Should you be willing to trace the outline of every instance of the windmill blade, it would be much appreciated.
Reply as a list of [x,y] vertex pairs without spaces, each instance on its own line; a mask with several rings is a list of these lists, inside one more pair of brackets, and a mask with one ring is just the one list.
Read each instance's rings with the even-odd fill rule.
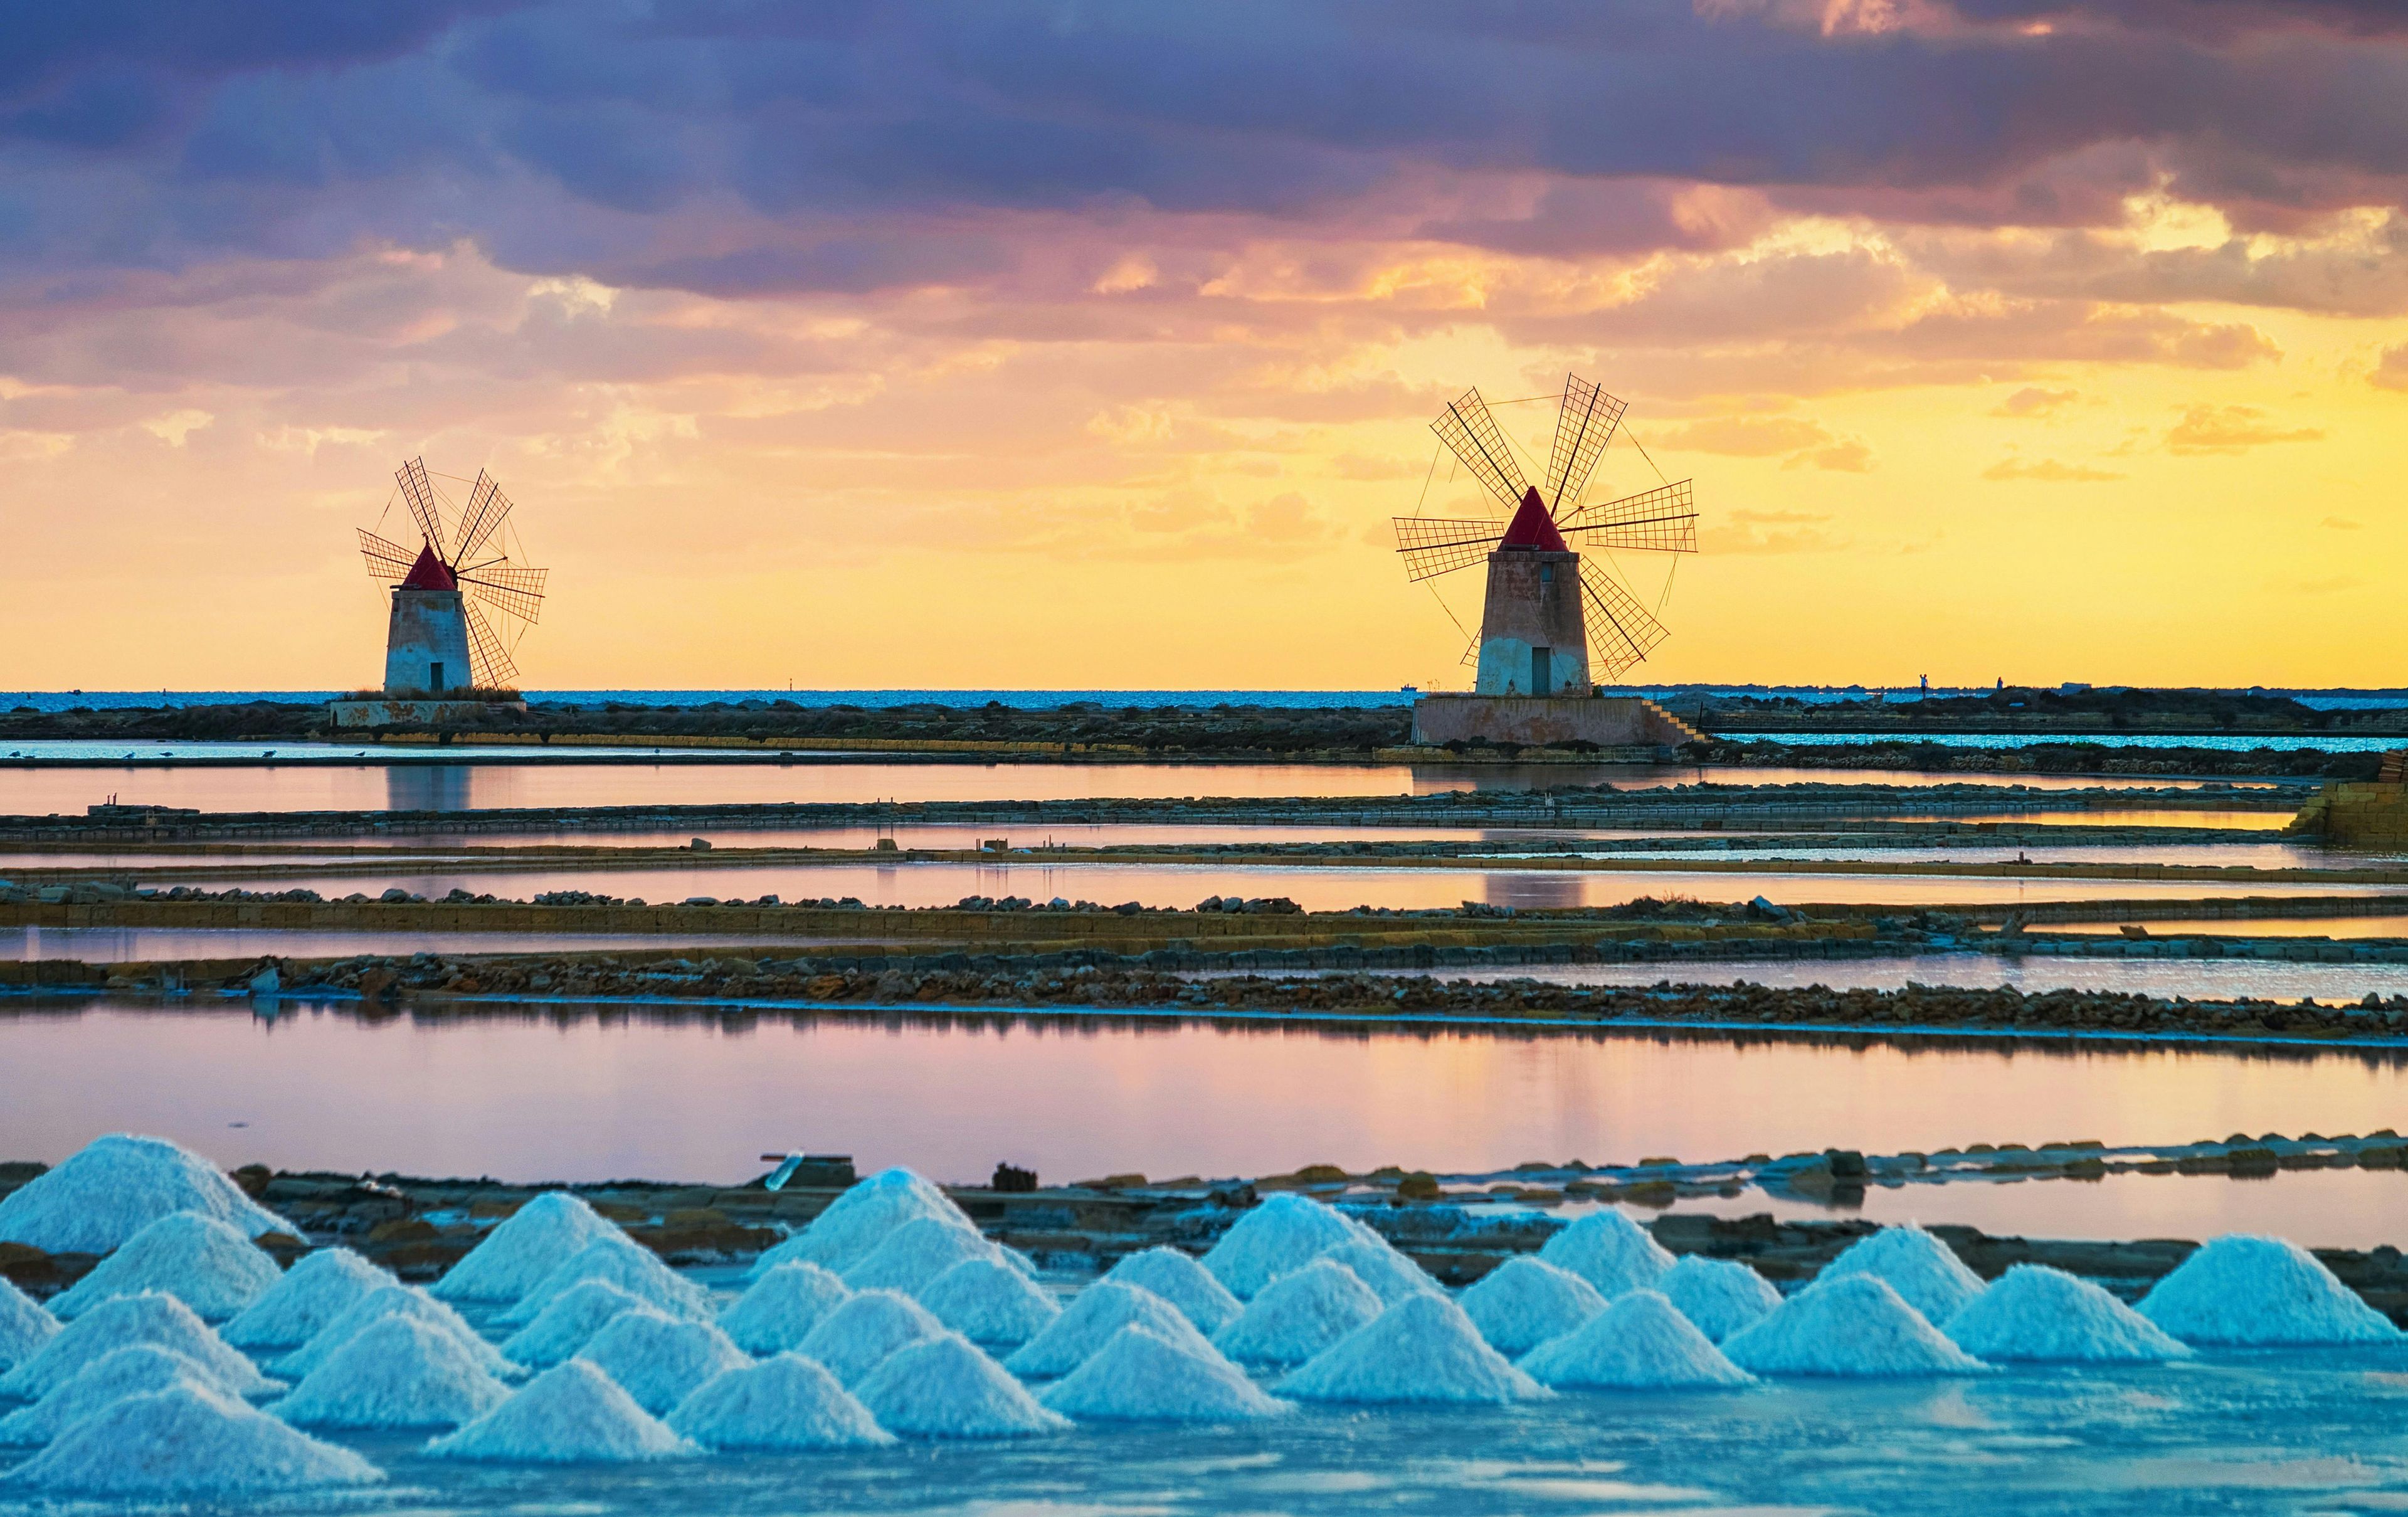
[[1475,387],[1455,402],[1432,423],[1432,430],[1509,512],[1519,508],[1528,486],[1495,420]]
[[366,529],[356,529],[359,544],[372,578],[389,582],[401,580],[408,576],[415,563],[415,554]]
[[1650,651],[1667,637],[1670,632],[1604,569],[1584,555],[1579,563],[1592,672],[1612,680],[1644,659]]
[[497,483],[481,469],[459,524],[459,540],[453,560],[456,565],[471,564],[498,531],[513,507],[512,503],[499,492]]
[[1398,542],[1398,551],[1406,559],[1409,582],[1417,582],[1478,564],[1493,551],[1503,534],[1494,522],[1453,519],[1393,518]]
[[412,517],[427,544],[448,565],[453,561],[446,551],[441,519],[437,507],[437,497],[421,457],[406,461],[396,472],[395,477]]
[[1608,445],[1627,404],[1576,376],[1568,374],[1550,456],[1546,492],[1547,506],[1560,524],[1563,511],[1578,499],[1597,462]]
[[505,613],[531,624],[538,621],[548,570],[511,566],[505,558],[460,573],[458,580],[470,594]]
[[517,673],[515,665],[504,645],[474,603],[464,603],[463,607],[470,645],[472,674],[477,688],[488,690],[504,687]]
[[1559,526],[1562,536],[1582,545],[1672,552],[1696,552],[1698,549],[1692,481],[1685,479],[1634,495],[1585,508]]

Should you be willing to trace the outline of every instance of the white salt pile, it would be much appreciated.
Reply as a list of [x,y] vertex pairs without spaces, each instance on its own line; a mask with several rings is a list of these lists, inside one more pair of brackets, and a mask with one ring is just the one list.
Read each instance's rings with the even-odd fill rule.
[[1061,1431],[1070,1426],[1066,1419],[1042,1406],[1000,1366],[957,1334],[946,1333],[897,1351],[853,1388],[856,1396],[882,1428],[900,1437],[928,1438],[996,1438]]
[[1764,1318],[1735,1333],[1720,1348],[1736,1366],[1759,1375],[1856,1377],[1905,1377],[1978,1373],[1990,1367],[1952,1343],[1909,1305],[1885,1280],[1867,1272],[1820,1278]]
[[813,1262],[840,1274],[872,1252],[893,1230],[920,1218],[934,1218],[975,1230],[972,1223],[934,1184],[909,1169],[894,1166],[850,1187],[803,1230],[763,1253],[749,1273],[754,1278],[786,1262]]
[[1281,1414],[1293,1407],[1264,1393],[1234,1364],[1215,1352],[1198,1355],[1192,1347],[1174,1343],[1141,1326],[1131,1325],[1121,1328],[1085,1363],[1039,1395],[1040,1404],[1056,1412],[1080,1420],[1225,1423]]
[[1382,1238],[1358,1237],[1324,1252],[1320,1257],[1344,1266],[1385,1304],[1393,1304],[1407,1295],[1440,1290],[1438,1284],[1422,1267]]
[[498,1319],[503,1324],[516,1326],[531,1323],[553,1299],[575,1285],[590,1280],[604,1281],[672,1315],[707,1318],[708,1295],[699,1286],[679,1275],[652,1252],[614,1228],[587,1244],[546,1275]]
[[1651,1287],[1676,1261],[1644,1228],[1618,1210],[1609,1208],[1582,1217],[1552,1237],[1536,1255],[1541,1261],[1583,1278],[1608,1299],[1629,1290]]
[[452,1301],[514,1303],[523,1297],[549,1274],[597,1238],[618,1230],[580,1198],[564,1192],[548,1192],[532,1198],[498,1224],[429,1288],[437,1298]]
[[1462,1309],[1442,1295],[1424,1293],[1408,1296],[1285,1378],[1278,1388],[1283,1395],[1304,1400],[1344,1403],[1493,1404],[1544,1397],[1552,1394],[1489,1347]]
[[1755,1378],[1738,1367],[1662,1293],[1642,1288],[1622,1295],[1580,1327],[1540,1346],[1521,1361],[1520,1367],[1542,1383],[1559,1389],[1670,1389],[1726,1387],[1752,1383]]
[[177,1499],[219,1501],[288,1491],[369,1483],[382,1479],[381,1472],[356,1454],[310,1438],[236,1400],[187,1384],[116,1401],[70,1424],[48,1449],[0,1479],[0,1492],[28,1490],[47,1495],[150,1501]]
[[105,1299],[156,1290],[179,1297],[206,1322],[223,1322],[240,1313],[280,1281],[281,1272],[275,1260],[244,1235],[224,1223],[194,1212],[171,1213],[141,1229],[81,1280],[49,1304],[53,1315],[68,1321]]
[[0,1276],[0,1373],[5,1373],[36,1352],[59,1332],[59,1322],[5,1278]]
[[45,1395],[93,1362],[119,1348],[148,1343],[168,1350],[198,1363],[219,1385],[238,1395],[261,1395],[282,1387],[264,1376],[242,1354],[226,1345],[179,1299],[153,1293],[115,1298],[100,1304],[57,1333],[39,1350],[0,1380],[0,1395],[33,1399]]
[[323,1365],[304,1378],[290,1394],[268,1410],[294,1425],[351,1429],[453,1427],[475,1419],[500,1403],[509,1393],[451,1334],[408,1316],[391,1315],[369,1324],[334,1352]]
[[150,1394],[186,1383],[224,1395],[234,1395],[208,1369],[181,1354],[145,1342],[117,1349],[97,1358],[33,1404],[0,1419],[0,1446],[38,1446],[50,1442],[74,1421],[129,1395]]
[[1080,1292],[1054,1320],[1004,1362],[1011,1373],[1033,1380],[1066,1375],[1099,1350],[1123,1325],[1144,1325],[1173,1343],[1205,1347],[1205,1341],[1182,1314],[1153,1293],[1117,1281],[1100,1280]]
[[944,1335],[942,1324],[916,1302],[897,1292],[874,1291],[855,1293],[827,1313],[798,1346],[798,1352],[829,1368],[846,1385],[853,1386],[892,1354],[909,1345]]
[[1942,1325],[1946,1335],[1961,1348],[1985,1361],[2157,1362],[2187,1355],[2192,1352],[2100,1286],[2051,1267],[2018,1263]]
[[1242,1310],[1242,1304],[1209,1271],[1184,1252],[1168,1246],[1155,1246],[1123,1257],[1103,1278],[1148,1290],[1182,1311],[1199,1331],[1209,1337]]
[[144,1227],[175,1212],[193,1212],[228,1224],[248,1239],[272,1231],[299,1236],[292,1224],[255,1204],[208,1160],[163,1138],[112,1134],[97,1139],[0,1201],[0,1241],[22,1243],[51,1252],[108,1253],[119,1248]]
[[1355,1238],[1361,1226],[1332,1208],[1293,1192],[1279,1192],[1268,1197],[1235,1223],[1203,1258],[1202,1265],[1238,1298],[1249,1298],[1277,1276],[1295,1270],[1324,1252]]
[[303,1346],[271,1364],[275,1373],[297,1380],[316,1370],[355,1334],[386,1316],[400,1315],[421,1322],[455,1338],[488,1373],[506,1378],[518,1368],[470,1326],[452,1308],[431,1297],[423,1290],[395,1282],[376,1287],[339,1313]]
[[1605,1309],[1605,1297],[1584,1279],[1535,1257],[1524,1255],[1506,1260],[1463,1293],[1459,1304],[1490,1346],[1514,1359],[1541,1344],[1575,1330]]
[[761,1362],[725,1369],[695,1390],[666,1420],[670,1429],[707,1449],[732,1451],[796,1451],[866,1447],[891,1444],[895,1438],[879,1427],[870,1413],[824,1367],[796,1353],[782,1352]]
[[668,1316],[652,1308],[640,1308],[615,1315],[576,1355],[605,1369],[647,1411],[663,1414],[720,1371],[750,1363],[749,1357],[713,1324]]
[[972,1227],[939,1217],[919,1217],[894,1229],[875,1248],[841,1274],[845,1284],[853,1289],[894,1289],[915,1295],[938,1275],[966,1260],[996,1258],[999,1251]]
[[739,1348],[756,1355],[781,1352],[796,1348],[824,1316],[852,1293],[838,1276],[817,1265],[798,1262],[779,1266],[758,1276],[738,1299],[720,1313],[717,1324]]
[[1025,1342],[1057,1318],[1061,1309],[1053,1297],[1003,1259],[972,1257],[953,1266],[917,1293],[922,1305],[943,1324],[986,1349],[1011,1349]]
[[1656,1287],[1711,1340],[1719,1342],[1776,1309],[1782,1300],[1779,1291],[1747,1264],[1691,1254],[1683,1256],[1657,1280]]
[[531,1323],[504,1340],[499,1351],[508,1361],[545,1369],[573,1357],[605,1324],[625,1310],[645,1308],[646,1304],[628,1293],[605,1281],[589,1280],[561,1294]]
[[1887,1281],[1906,1302],[1931,1323],[1944,1322],[1982,1292],[1985,1283],[1945,1243],[1915,1224],[1885,1227],[1849,1246],[1818,1274],[1818,1280],[1860,1273],[1876,1276]]
[[295,1263],[269,1289],[220,1330],[227,1343],[251,1350],[289,1349],[307,1342],[339,1314],[377,1287],[396,1282],[392,1276],[346,1248],[327,1248],[311,1252]]
[[2225,1346],[2300,1346],[2393,1341],[2401,1332],[2306,1251],[2283,1238],[2228,1234],[2209,1241],[2157,1283],[2137,1307],[2141,1315],[2187,1343]]
[[584,1360],[573,1359],[543,1372],[484,1415],[425,1446],[429,1456],[485,1462],[545,1464],[598,1464],[640,1462],[690,1456],[700,1451],[641,1409],[607,1373]]
[[1244,1363],[1281,1366],[1301,1364],[1381,1314],[1383,1302],[1347,1267],[1325,1256],[1271,1281],[1254,1295],[1240,1314],[1212,1336],[1211,1344],[1222,1353]]

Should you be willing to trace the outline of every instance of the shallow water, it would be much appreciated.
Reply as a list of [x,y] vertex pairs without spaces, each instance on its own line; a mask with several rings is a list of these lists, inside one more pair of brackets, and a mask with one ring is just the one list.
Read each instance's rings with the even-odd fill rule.
[[809,945],[858,942],[835,937],[767,938],[760,935],[693,934],[646,935],[501,932],[348,931],[80,927],[54,928],[0,928],[0,961],[74,960],[94,964],[258,957],[334,957],[355,954],[575,952],[611,950],[646,951],[666,955],[693,949],[745,948],[784,955],[809,951]]

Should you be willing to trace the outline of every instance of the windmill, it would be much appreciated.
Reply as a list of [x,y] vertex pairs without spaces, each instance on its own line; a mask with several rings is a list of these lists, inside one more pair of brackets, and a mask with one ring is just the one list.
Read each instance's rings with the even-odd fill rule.
[[[358,538],[371,578],[393,585],[385,686],[390,695],[502,689],[518,673],[510,652],[521,634],[538,620],[548,571],[514,564],[507,549],[512,504],[482,470],[473,483],[466,506],[454,508],[420,459],[410,459],[395,472],[399,494],[423,541],[415,551],[362,527]],[[511,633],[506,640],[484,613],[488,607]]]
[[1692,553],[1697,546],[1691,480],[1670,482],[1640,494],[1584,507],[1579,499],[1619,424],[1627,404],[1576,376],[1568,376],[1560,402],[1543,491],[1528,483],[1501,429],[1475,388],[1450,405],[1431,425],[1446,447],[1508,512],[1511,521],[1397,518],[1395,524],[1410,583],[1431,580],[1485,561],[1489,567],[1474,690],[1488,695],[1588,694],[1593,678],[1615,679],[1641,661],[1670,633],[1598,558],[1611,549]]

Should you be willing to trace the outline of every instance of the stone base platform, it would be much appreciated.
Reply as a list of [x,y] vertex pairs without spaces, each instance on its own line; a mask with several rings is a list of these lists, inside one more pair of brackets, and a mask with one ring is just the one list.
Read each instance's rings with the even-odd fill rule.
[[1419,747],[1482,741],[1534,748],[1563,748],[1574,744],[1604,750],[1665,750],[1700,739],[1702,735],[1652,701],[1641,697],[1602,695],[1535,697],[1447,694],[1424,695],[1414,705],[1412,740]]
[[328,703],[329,722],[334,728],[370,728],[393,726],[423,726],[480,723],[499,711],[525,711],[525,702],[487,702],[469,699],[342,699]]

